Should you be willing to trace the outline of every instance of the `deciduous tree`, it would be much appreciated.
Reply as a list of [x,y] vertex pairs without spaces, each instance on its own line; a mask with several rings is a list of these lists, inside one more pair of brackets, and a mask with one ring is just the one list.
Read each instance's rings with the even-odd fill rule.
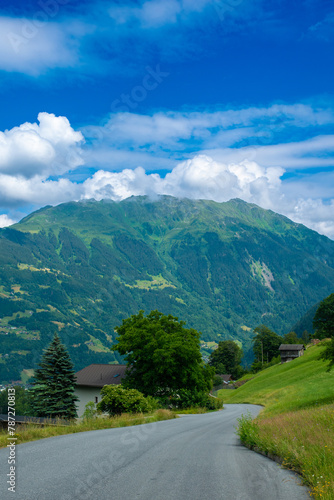
[[237,343],[231,340],[220,341],[217,348],[210,354],[209,361],[209,365],[215,367],[217,373],[222,373],[220,369],[224,368],[224,373],[231,374],[235,379],[239,374],[240,368],[240,364],[243,354],[242,350]]
[[170,315],[166,316],[154,309],[146,317],[143,310],[127,319],[123,320],[122,325],[116,328],[118,342],[111,348],[124,355],[128,366],[127,375],[123,382],[125,386],[139,390],[145,395],[168,397],[174,395],[181,389],[188,389],[192,391],[208,391],[212,385],[213,369],[203,364],[200,349],[200,333],[194,329],[185,327],[185,323]]
[[334,337],[334,293],[333,293],[320,302],[319,306],[315,314],[313,322],[313,326],[316,331],[315,335],[317,338],[322,339],[329,337]]
[[283,342],[283,338],[278,335],[266,326],[264,325],[260,325],[254,329],[254,333],[256,334],[253,338],[253,350],[256,362],[269,362],[275,357],[279,354],[278,348]]

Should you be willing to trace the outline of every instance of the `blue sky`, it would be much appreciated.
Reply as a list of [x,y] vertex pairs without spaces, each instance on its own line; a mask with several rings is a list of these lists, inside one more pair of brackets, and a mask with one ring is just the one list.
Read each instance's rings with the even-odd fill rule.
[[0,157],[0,226],[6,226],[41,206],[88,198],[121,200],[134,194],[168,194],[182,197],[211,199],[221,202],[237,197],[283,214],[334,239],[334,108],[333,79],[334,11],[332,1],[191,0],[105,1],[47,0],[12,1],[0,8],[0,70],[1,74]]

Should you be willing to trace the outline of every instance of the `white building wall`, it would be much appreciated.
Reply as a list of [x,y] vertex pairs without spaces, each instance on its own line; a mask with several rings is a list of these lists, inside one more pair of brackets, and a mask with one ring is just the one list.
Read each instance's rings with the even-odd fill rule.
[[77,409],[78,417],[82,417],[87,403],[92,401],[92,402],[96,403],[96,398],[98,398],[97,402],[100,402],[102,398],[101,393],[101,388],[97,387],[83,386],[76,386],[75,390],[75,394],[80,400],[76,403]]

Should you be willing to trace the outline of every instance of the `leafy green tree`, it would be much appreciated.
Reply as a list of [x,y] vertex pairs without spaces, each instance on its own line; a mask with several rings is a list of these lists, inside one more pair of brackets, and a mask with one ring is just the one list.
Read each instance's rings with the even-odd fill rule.
[[216,373],[221,373],[222,366],[225,370],[223,373],[231,374],[233,378],[238,377],[239,373],[239,369],[241,360],[243,356],[243,352],[237,343],[231,340],[220,341],[217,348],[210,354],[208,363],[211,366],[215,367]]
[[334,366],[334,335],[328,343],[326,343],[326,347],[324,351],[321,353],[320,358],[321,359],[325,361],[329,360],[328,370],[326,371],[330,371]]
[[135,389],[128,389],[119,385],[105,385],[101,391],[102,399],[97,406],[97,410],[107,413],[111,416],[115,415],[119,415],[123,413],[145,413],[151,411],[152,409],[151,399],[147,398],[139,391]]
[[304,344],[304,345],[308,344],[308,343],[310,340],[310,336],[311,334],[306,330],[304,330],[302,334],[302,338],[301,336],[302,341]]
[[323,301],[321,301],[317,310],[314,317],[313,324],[314,329],[316,330],[315,335],[317,338],[322,339],[334,336],[334,293],[325,298]]
[[275,357],[279,354],[278,348],[283,342],[283,338],[281,337],[264,325],[260,325],[254,329],[254,333],[256,334],[253,338],[253,350],[255,358],[255,362],[260,362],[262,363],[269,362]]
[[[35,416],[33,411],[32,404],[31,395],[29,391],[19,386],[15,386],[15,405],[16,415],[25,416]],[[0,413],[4,414],[7,413],[8,405],[8,389],[0,392]]]
[[291,331],[283,336],[282,343],[287,344],[303,344],[303,340],[299,338],[298,337],[296,333],[297,332]]
[[127,375],[123,382],[124,386],[134,388],[140,391],[145,395],[164,397],[169,397],[177,393],[181,389],[188,389],[192,391],[207,391],[211,390],[214,370],[203,363],[200,351],[200,333],[194,329],[184,328],[185,323],[170,315],[167,316],[156,310],[152,311],[145,317],[142,309],[137,315],[133,315],[127,319],[123,320],[122,325],[116,328],[117,342],[112,348],[124,356],[128,366]]
[[176,395],[169,400],[169,406],[172,407],[182,409],[194,407],[199,407],[206,408],[209,410],[215,410],[223,408],[223,403],[222,399],[214,397],[208,393],[203,391],[196,392],[185,389],[180,389]]
[[34,385],[31,390],[33,399],[33,407],[37,416],[43,417],[72,419],[77,417],[76,404],[75,404],[78,399],[74,394],[75,382],[75,376],[72,363],[69,355],[65,347],[62,343],[57,333],[55,333],[53,340],[45,351],[39,364],[39,368],[35,371],[34,380]]

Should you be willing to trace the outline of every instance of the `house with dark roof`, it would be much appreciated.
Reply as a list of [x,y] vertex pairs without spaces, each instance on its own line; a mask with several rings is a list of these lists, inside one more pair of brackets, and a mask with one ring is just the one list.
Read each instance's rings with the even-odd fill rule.
[[281,344],[279,348],[280,353],[281,357],[281,363],[287,362],[297,358],[303,355],[304,351],[304,345],[302,344]]
[[105,364],[92,364],[75,373],[76,379],[75,395],[78,397],[77,408],[78,415],[80,418],[83,414],[87,403],[92,401],[96,404],[101,401],[101,390],[104,385],[119,385],[125,376],[127,365]]

